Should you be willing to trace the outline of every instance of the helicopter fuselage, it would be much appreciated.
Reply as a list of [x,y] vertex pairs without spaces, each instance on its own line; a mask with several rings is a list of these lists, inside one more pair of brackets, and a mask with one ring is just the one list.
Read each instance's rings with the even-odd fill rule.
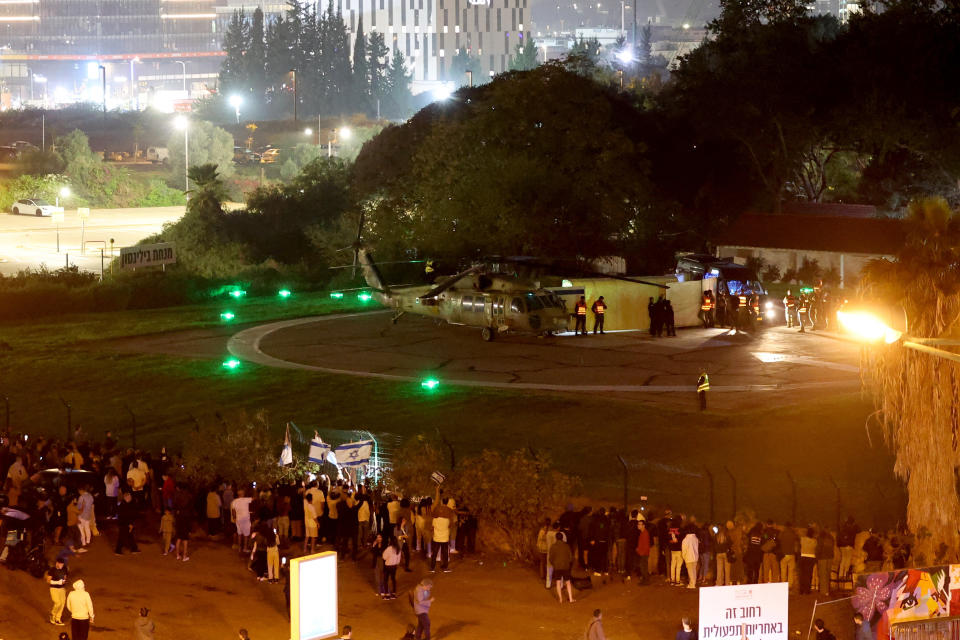
[[420,298],[432,287],[412,287],[392,290],[389,294],[380,294],[376,297],[384,304],[401,312],[433,317],[452,324],[491,329],[497,333],[514,332],[527,332],[539,334],[563,332],[568,328],[569,314],[562,299],[546,289],[493,289],[482,291],[477,289],[451,288],[432,298]]

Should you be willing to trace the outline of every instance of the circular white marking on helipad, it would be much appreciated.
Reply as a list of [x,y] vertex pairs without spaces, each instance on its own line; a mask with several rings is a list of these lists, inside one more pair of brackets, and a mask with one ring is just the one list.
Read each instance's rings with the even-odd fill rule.
[[[402,382],[421,382],[421,377],[345,369],[295,362],[274,357],[263,351],[260,345],[267,336],[282,330],[303,325],[377,314],[391,313],[390,310],[349,314],[335,314],[308,317],[263,324],[239,332],[230,337],[227,347],[231,355],[245,361],[275,368],[309,371]],[[690,393],[695,391],[695,385],[584,385],[486,381],[442,378],[443,385],[516,390],[528,390],[590,392],[664,393],[679,392]],[[734,385],[711,385],[711,392],[799,391],[826,388],[835,388],[843,382],[833,381],[780,384]],[[860,380],[850,380],[858,385]]]

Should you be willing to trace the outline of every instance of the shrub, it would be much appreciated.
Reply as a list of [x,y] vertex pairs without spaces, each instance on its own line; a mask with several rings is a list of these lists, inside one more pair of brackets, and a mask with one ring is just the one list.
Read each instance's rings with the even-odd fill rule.
[[761,280],[764,282],[778,282],[781,278],[781,271],[779,266],[771,264],[764,268],[761,274]]
[[143,195],[134,201],[133,206],[138,207],[154,207],[184,205],[186,202],[185,194],[180,190],[169,187],[163,180],[153,179],[149,182],[147,192]]

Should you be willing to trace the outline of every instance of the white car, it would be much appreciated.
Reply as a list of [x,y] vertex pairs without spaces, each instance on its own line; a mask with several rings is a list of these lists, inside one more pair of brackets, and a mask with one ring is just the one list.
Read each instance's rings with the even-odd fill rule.
[[65,211],[63,207],[55,206],[44,200],[43,199],[20,199],[15,202],[12,207],[12,213],[15,215],[26,215],[47,216]]

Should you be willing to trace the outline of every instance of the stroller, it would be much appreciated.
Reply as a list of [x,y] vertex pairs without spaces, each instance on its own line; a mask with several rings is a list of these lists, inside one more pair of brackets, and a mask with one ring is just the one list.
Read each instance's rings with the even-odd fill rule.
[[23,570],[38,578],[42,577],[48,568],[45,553],[45,539],[43,527],[29,514],[16,508],[2,508],[0,512],[0,532],[3,536],[5,543],[0,555],[0,562],[4,562],[9,570]]

